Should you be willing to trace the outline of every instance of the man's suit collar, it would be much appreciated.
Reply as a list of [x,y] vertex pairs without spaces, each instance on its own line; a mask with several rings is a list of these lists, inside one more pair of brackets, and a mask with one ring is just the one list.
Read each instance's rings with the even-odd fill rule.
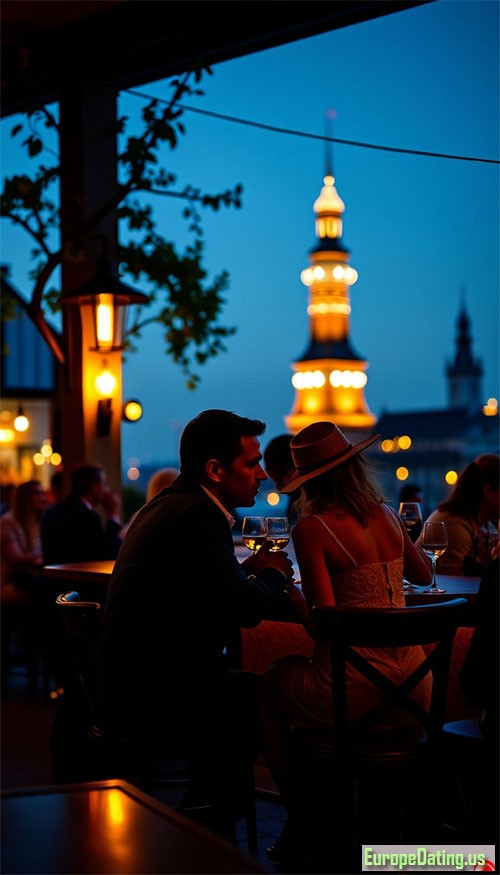
[[225,516],[229,523],[232,529],[236,521],[233,515],[227,510],[216,496],[208,489],[204,486],[200,484],[201,488],[212,501],[218,506]]

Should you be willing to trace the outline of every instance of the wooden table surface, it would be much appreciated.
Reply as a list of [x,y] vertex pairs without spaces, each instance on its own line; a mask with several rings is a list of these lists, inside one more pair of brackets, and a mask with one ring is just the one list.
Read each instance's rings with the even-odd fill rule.
[[181,875],[185,873],[204,873],[218,875],[267,873],[271,871],[255,858],[120,779],[96,782],[20,789],[1,793],[2,849],[2,871],[11,875],[71,875],[78,872],[87,875],[153,875]]
[[444,593],[428,593],[424,592],[425,587],[412,587],[404,591],[407,604],[421,604],[436,601],[446,601],[458,597],[465,597],[471,605],[475,603],[480,582],[480,577],[475,577],[437,574],[436,579],[438,587],[444,589]]
[[[50,580],[64,580],[70,582],[79,582],[108,584],[114,565],[114,560],[103,560],[101,561],[71,563],[58,565],[47,565],[43,567],[43,576]],[[463,576],[436,574],[438,586],[444,589],[444,593],[429,594],[424,592],[422,587],[411,588],[406,591],[407,601],[410,604],[424,603],[430,600],[446,600],[456,597],[465,597],[471,603],[475,602],[479,586],[480,578]]]

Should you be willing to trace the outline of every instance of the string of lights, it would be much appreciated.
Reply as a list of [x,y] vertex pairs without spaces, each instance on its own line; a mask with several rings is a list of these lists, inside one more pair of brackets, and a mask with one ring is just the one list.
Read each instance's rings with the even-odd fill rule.
[[[287,135],[374,150],[452,160],[475,162],[499,165],[500,159],[494,159],[472,156],[467,156],[388,146],[351,140],[280,127],[233,116],[182,104],[175,104],[180,108],[185,111],[207,116],[234,123],[248,126],[272,132]],[[169,101],[127,88],[126,93],[134,96],[167,104]]]

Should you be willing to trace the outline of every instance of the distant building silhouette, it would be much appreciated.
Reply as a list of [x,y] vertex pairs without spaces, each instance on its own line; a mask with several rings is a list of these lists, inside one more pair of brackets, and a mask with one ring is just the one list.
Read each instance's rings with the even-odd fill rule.
[[453,409],[466,409],[470,414],[474,415],[480,407],[482,402],[482,384],[483,370],[481,361],[472,356],[472,346],[471,322],[465,308],[465,303],[463,301],[457,322],[456,352],[453,362],[449,363],[446,369],[448,380],[448,406]]
[[[15,483],[31,479],[39,480],[46,489],[49,485],[50,477],[55,469],[40,452],[50,444],[54,451],[61,449],[55,444],[52,404],[57,382],[57,365],[54,355],[34,324],[29,315],[26,301],[10,279],[10,269],[5,263],[0,268],[0,291],[4,313],[0,326],[0,478],[2,484]],[[16,427],[16,418],[21,412],[27,419],[27,427],[21,430]],[[35,453],[40,462],[39,466],[34,461]]]
[[[449,487],[444,477],[450,470],[458,473],[479,454],[499,452],[499,431],[498,404],[495,398],[485,404],[482,394],[482,364],[472,355],[472,338],[471,321],[463,301],[457,318],[456,351],[453,361],[446,365],[445,371],[448,382],[448,407],[443,409],[396,412],[383,412],[374,430],[382,434],[381,442],[370,455],[376,456],[382,475],[382,481],[389,496],[396,504],[402,483],[397,476],[398,469],[407,469],[409,479],[419,483],[425,494],[427,507],[431,510],[448,495]],[[403,448],[406,436],[411,442],[407,450]]]

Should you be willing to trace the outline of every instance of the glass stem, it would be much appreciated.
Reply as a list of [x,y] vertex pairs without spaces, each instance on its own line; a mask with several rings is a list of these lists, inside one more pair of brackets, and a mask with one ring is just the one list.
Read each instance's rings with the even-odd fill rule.
[[436,558],[433,554],[432,559],[432,579],[431,590],[434,591],[437,589],[436,576]]

